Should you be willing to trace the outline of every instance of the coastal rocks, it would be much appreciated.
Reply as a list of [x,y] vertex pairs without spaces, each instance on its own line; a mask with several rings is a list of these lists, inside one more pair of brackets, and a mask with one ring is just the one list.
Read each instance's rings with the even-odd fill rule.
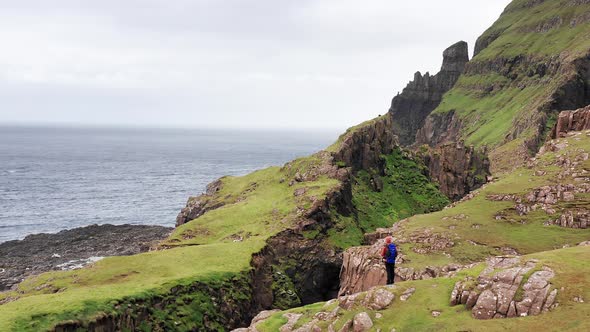
[[423,158],[429,170],[429,177],[440,185],[440,190],[448,197],[453,200],[458,200],[473,190],[478,188],[487,182],[487,179],[490,175],[490,165],[486,155],[485,150],[477,150],[471,146],[466,146],[461,142],[453,144],[445,144],[429,150],[429,152],[424,154]]
[[365,306],[373,310],[381,310],[387,308],[391,304],[395,297],[394,294],[382,288],[378,288],[370,291],[366,294],[363,303]]
[[[326,302],[320,310],[316,312],[304,322],[300,319],[306,314],[288,312],[281,315],[285,322],[281,326],[277,326],[276,330],[282,332],[294,332],[337,331],[358,332],[373,331],[377,320],[382,319],[385,315],[380,311],[389,309],[394,303],[395,295],[391,292],[396,288],[388,287],[374,287],[366,293],[359,293],[340,297]],[[272,317],[276,319],[276,311],[266,311],[260,315],[251,323],[249,327],[235,330],[232,332],[259,332],[255,325],[260,325]],[[410,296],[415,290],[414,288],[403,291]],[[351,312],[355,313],[350,316],[344,316]],[[348,317],[345,321],[343,317]]]
[[488,260],[488,265],[476,280],[470,277],[456,283],[451,294],[450,305],[465,305],[466,309],[471,310],[474,318],[481,319],[520,317],[539,314],[547,311],[556,306],[555,300],[557,295],[557,289],[551,290],[550,280],[555,276],[554,271],[545,266],[538,268],[536,260],[530,260],[522,264],[519,258],[496,257]]
[[220,179],[208,184],[206,192],[202,195],[194,197],[189,197],[186,206],[182,208],[176,219],[176,227],[186,223],[199,217],[211,210],[216,209],[224,205],[224,203],[215,199],[215,194],[222,188],[222,180]]
[[393,129],[395,134],[398,135],[401,145],[406,146],[413,144],[415,140],[416,133],[423,125],[425,119],[440,103],[443,95],[454,86],[469,59],[468,54],[468,44],[462,41],[447,48],[443,53],[443,63],[440,72],[432,77],[428,72],[424,76],[418,71],[414,76],[414,80],[408,83],[402,92],[393,98],[389,112],[393,120]]
[[554,128],[551,135],[553,139],[557,138],[566,137],[566,133],[573,131],[579,131],[586,130],[590,129],[590,105],[573,111],[563,111],[558,115],[557,123]]
[[170,233],[172,229],[159,226],[117,225],[94,225],[62,231],[55,234],[37,234],[28,236],[23,240],[0,243],[0,291],[6,290],[19,283],[28,276],[54,270],[75,269],[96,261],[102,257],[131,255],[147,251]]
[[415,293],[416,289],[417,288],[411,287],[404,291],[400,297],[401,302],[402,301],[406,301]]

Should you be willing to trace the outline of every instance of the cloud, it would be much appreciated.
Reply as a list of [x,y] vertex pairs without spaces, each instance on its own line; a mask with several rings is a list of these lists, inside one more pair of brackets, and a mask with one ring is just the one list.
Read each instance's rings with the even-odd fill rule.
[[216,0],[38,1],[23,0],[19,1],[0,1],[0,39],[4,44],[0,56],[0,96],[5,106],[0,111],[0,122],[107,124],[153,126],[346,127],[387,111],[390,98],[405,85],[416,70],[436,72],[440,66],[442,50],[458,40],[468,40],[472,48],[476,37],[496,19],[509,0],[491,0],[484,3],[465,0],[367,1],[337,0],[223,0]]

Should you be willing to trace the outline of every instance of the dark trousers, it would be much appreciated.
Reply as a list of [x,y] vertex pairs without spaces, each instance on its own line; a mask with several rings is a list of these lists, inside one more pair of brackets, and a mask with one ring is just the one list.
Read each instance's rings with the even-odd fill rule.
[[387,274],[387,285],[394,284],[394,273],[395,263],[385,263]]

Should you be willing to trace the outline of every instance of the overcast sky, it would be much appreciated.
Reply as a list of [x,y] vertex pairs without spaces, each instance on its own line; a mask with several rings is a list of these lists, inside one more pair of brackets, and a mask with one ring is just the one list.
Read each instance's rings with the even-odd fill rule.
[[498,17],[510,0],[255,0],[132,0],[12,1],[0,0],[0,123],[66,124],[183,127],[316,127],[345,128],[386,112],[392,97],[406,85],[416,71],[436,73],[440,68],[443,49],[459,40],[468,41],[471,53],[475,39]]

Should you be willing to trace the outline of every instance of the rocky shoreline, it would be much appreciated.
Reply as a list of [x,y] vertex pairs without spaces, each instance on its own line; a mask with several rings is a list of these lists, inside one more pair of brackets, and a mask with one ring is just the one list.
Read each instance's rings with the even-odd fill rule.
[[66,230],[53,234],[46,233],[29,235],[25,239],[5,242],[0,244],[0,291],[8,290],[28,276],[34,275],[53,270],[62,270],[75,269],[109,256],[118,256],[131,255],[147,251],[152,245],[168,236],[172,228],[158,226],[136,225],[94,225]]

